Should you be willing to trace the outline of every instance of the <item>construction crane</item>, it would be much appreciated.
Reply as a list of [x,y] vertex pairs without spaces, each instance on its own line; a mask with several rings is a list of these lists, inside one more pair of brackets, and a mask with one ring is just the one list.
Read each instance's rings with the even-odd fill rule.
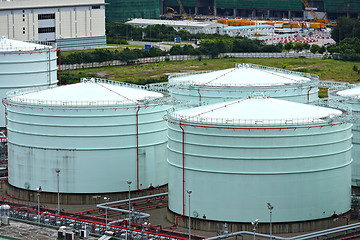
[[311,6],[308,2],[307,0],[301,0],[305,7],[305,9],[308,9],[314,18],[315,21],[319,23],[322,23],[327,24],[329,21],[326,19],[327,15],[325,12],[325,16],[324,14],[323,18],[318,18],[318,17]]
[[177,13],[174,8],[167,6],[166,9],[168,14],[170,9],[171,10],[173,14],[174,12],[176,14]]
[[187,20],[191,20],[193,19],[189,17],[186,12],[181,2],[181,0],[177,0],[178,3],[180,7],[182,13],[185,17]]

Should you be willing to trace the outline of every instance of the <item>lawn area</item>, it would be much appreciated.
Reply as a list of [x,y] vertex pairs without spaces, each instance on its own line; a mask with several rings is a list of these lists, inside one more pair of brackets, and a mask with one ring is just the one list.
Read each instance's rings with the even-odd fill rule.
[[105,78],[113,80],[124,81],[137,83],[139,79],[150,79],[155,80],[166,79],[169,74],[183,72],[187,72],[205,70],[216,70],[234,67],[235,63],[251,63],[297,71],[305,72],[315,74],[319,76],[320,80],[331,80],[355,83],[360,82],[360,73],[353,71],[354,64],[360,70],[360,62],[347,62],[328,59],[306,59],[300,58],[296,59],[290,58],[227,58],[224,59],[208,59],[200,61],[196,60],[183,61],[179,62],[163,62],[151,64],[122,66],[116,67],[112,66],[108,67],[85,69],[69,71],[65,71],[74,74],[95,74],[102,78]]

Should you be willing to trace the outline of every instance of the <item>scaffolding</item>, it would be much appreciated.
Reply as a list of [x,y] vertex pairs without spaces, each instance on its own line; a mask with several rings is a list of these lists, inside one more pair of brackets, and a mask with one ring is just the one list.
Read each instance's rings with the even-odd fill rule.
[[122,22],[127,21],[133,18],[156,19],[160,18],[160,5],[159,0],[120,0],[122,1],[116,0],[106,0],[107,5],[106,6],[106,22]]

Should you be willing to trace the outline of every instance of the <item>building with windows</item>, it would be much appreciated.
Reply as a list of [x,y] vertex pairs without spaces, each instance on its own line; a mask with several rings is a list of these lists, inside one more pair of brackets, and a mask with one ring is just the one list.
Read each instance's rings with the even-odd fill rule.
[[105,4],[104,0],[79,0],[75,1],[67,0],[58,1],[52,0],[0,0],[0,35],[5,35],[12,39],[23,41],[33,41],[56,42],[58,46],[63,49],[86,48],[102,46],[106,45],[105,26]]

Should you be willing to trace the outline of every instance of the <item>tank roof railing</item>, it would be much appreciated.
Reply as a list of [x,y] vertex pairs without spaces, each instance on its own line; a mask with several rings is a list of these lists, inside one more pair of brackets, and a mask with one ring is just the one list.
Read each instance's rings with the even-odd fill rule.
[[[270,82],[267,84],[262,83],[258,85],[254,84],[248,85],[242,84],[236,85],[238,84],[232,84],[212,83],[206,82],[202,83],[191,81],[185,81],[173,82],[169,84],[172,86],[179,85],[186,86],[190,85],[199,86],[228,86],[235,87],[233,86],[242,87],[261,86],[265,87],[272,86],[282,86],[293,85],[297,83],[302,84],[313,85],[318,86],[319,82],[319,76],[313,74],[294,71],[270,67],[254,64],[243,63],[239,63],[235,66],[236,68],[245,67],[252,68],[262,70],[276,72],[291,75],[299,76],[308,78],[308,80],[294,80],[297,81],[293,84],[278,84]],[[171,74],[168,79],[170,80],[175,78],[202,74],[206,73],[215,72],[213,71],[196,71],[192,72],[180,73]]]
[[342,96],[337,94],[338,91],[346,90],[358,87],[360,87],[360,84],[353,84],[347,83],[337,82],[337,84],[332,85],[331,88],[328,89],[328,95],[332,97],[331,98],[335,100],[335,99],[343,101],[350,101],[354,102],[355,101],[359,102],[360,100],[360,92],[359,90],[359,95],[355,96]]
[[56,43],[49,43],[49,42],[46,44],[34,42],[28,42],[31,43],[38,44],[30,47],[30,46],[23,45],[25,46],[13,46],[11,45],[13,44],[0,41],[0,54],[3,54],[17,52],[31,52],[35,51],[36,52],[54,50],[52,51],[56,50]]
[[101,83],[113,85],[124,87],[126,87],[138,89],[147,90],[147,86],[145,85],[138,85],[130,83],[117,81],[100,78],[97,78],[90,77],[86,78],[81,78],[81,81],[82,83],[87,82]]
[[262,70],[275,72],[282,73],[289,75],[293,75],[310,78],[311,79],[318,80],[319,78],[320,77],[314,74],[313,74],[301,72],[289,70],[277,68],[266,66],[256,64],[248,63],[239,63],[235,64],[236,69],[237,68],[252,68]]
[[181,107],[173,107],[168,110],[167,118],[170,120],[180,121],[182,122],[209,125],[236,126],[266,127],[275,126],[288,126],[290,127],[297,126],[325,124],[331,124],[347,122],[349,123],[354,122],[355,118],[352,114],[352,110],[347,106],[337,102],[326,99],[324,100],[319,100],[316,105],[324,107],[336,108],[342,111],[342,114],[339,115],[335,114],[331,114],[328,116],[320,118],[301,118],[267,119],[246,119],[224,118],[216,118],[197,116],[190,116],[174,113]]
[[[142,99],[136,100],[131,101],[126,99],[122,100],[90,100],[78,101],[56,100],[29,99],[27,99],[23,94],[33,93],[47,89],[57,88],[57,86],[50,87],[48,86],[43,86],[41,87],[37,87],[18,89],[7,92],[6,102],[10,103],[11,102],[15,103],[35,105],[44,106],[52,106],[57,107],[61,106],[66,107],[111,107],[122,106],[120,107],[129,106],[134,107],[132,106],[151,104],[158,104],[162,105],[169,104],[170,99],[166,96],[162,97],[146,97]],[[123,86],[128,86],[124,84]]]
[[90,78],[81,78],[81,82],[85,82],[88,81],[102,83],[114,85],[119,86],[132,88],[145,90],[149,91],[162,92],[168,92],[168,83],[166,82],[159,83],[155,83],[143,85],[138,85],[130,83],[117,81],[99,78],[94,78],[88,77]]
[[349,88],[352,88],[356,86],[359,86],[359,84],[352,84],[347,82],[343,82],[327,81],[319,81],[319,87],[326,88],[330,88],[328,89],[335,88],[339,90],[341,89],[342,90]]

